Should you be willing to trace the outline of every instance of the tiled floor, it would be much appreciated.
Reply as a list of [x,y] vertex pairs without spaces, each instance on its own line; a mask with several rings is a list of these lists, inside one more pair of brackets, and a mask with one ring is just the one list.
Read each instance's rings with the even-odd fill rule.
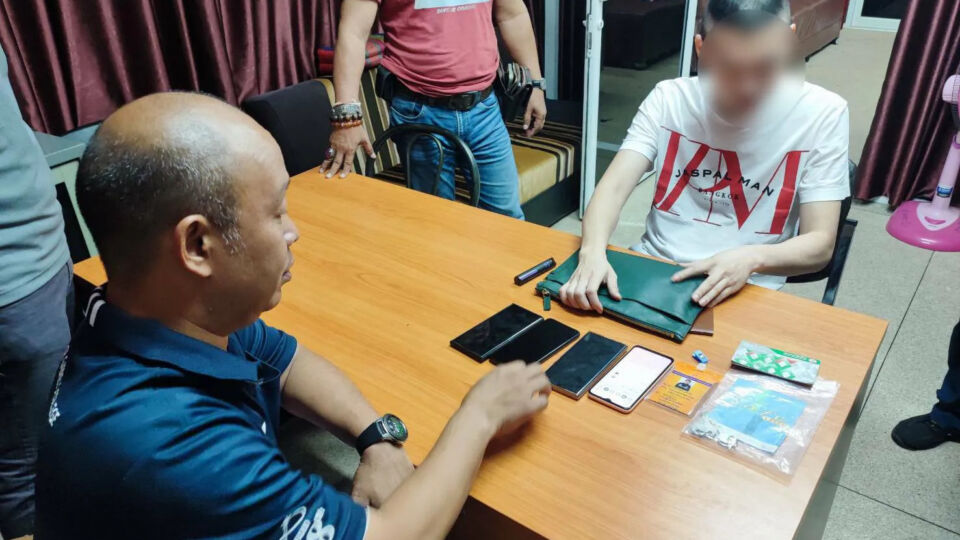
[[[625,115],[620,113],[625,110],[635,112],[642,97],[648,94],[659,81],[676,77],[679,72],[679,53],[654,63],[645,70],[638,70],[608,67],[602,68],[598,114],[599,118],[598,133],[598,141],[619,144],[631,122],[633,114]],[[598,167],[598,173],[602,173],[602,169]]]
[[[849,215],[859,222],[835,305],[889,320],[889,329],[878,354],[870,381],[869,393],[850,450],[824,537],[830,539],[960,539],[960,444],[949,444],[927,452],[903,451],[890,440],[890,430],[899,419],[929,411],[945,370],[948,338],[960,312],[960,254],[931,253],[902,243],[889,236],[884,229],[889,215],[884,205],[856,204]],[[842,95],[851,105],[851,157],[857,161],[866,140],[893,40],[893,34],[845,29],[839,41],[812,58],[808,64],[808,79]],[[625,208],[612,243],[625,246],[635,243],[643,233],[644,221],[652,200],[653,182],[648,179],[640,183]],[[786,292],[816,299],[822,295],[823,284],[787,285]],[[579,235],[580,221],[573,213],[554,227]],[[612,158],[612,152],[600,152],[597,171],[602,171]],[[637,104],[624,104],[622,114],[632,114]],[[608,107],[604,114],[617,114]],[[619,85],[626,86],[619,73]]]

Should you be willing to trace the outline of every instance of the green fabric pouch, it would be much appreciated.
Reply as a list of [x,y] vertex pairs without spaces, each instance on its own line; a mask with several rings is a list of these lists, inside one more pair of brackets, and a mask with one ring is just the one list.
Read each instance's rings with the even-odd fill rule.
[[[673,283],[669,278],[680,269],[678,265],[607,249],[607,258],[617,274],[622,300],[616,301],[609,297],[606,287],[602,286],[598,294],[605,314],[680,342],[684,339],[703,308],[691,300],[691,295],[703,281],[703,277],[692,278],[679,283]],[[540,294],[559,299],[559,291],[562,285],[567,282],[577,267],[579,260],[579,250],[549,274],[535,288]]]

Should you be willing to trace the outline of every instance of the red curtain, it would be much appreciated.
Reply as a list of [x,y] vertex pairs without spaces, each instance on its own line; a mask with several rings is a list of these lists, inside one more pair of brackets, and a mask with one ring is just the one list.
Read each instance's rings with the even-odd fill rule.
[[144,94],[171,89],[199,90],[217,95],[235,104],[248,97],[310,78],[315,74],[315,48],[334,45],[339,0],[0,0],[0,41],[8,57],[11,81],[27,122],[37,130],[57,134],[99,121],[121,105]]
[[917,197],[932,197],[952,138],[956,133],[948,105],[942,100],[941,90],[948,77],[960,71],[960,3],[956,0],[920,0],[910,2],[895,42],[881,96],[858,170],[856,197],[864,199],[887,195],[892,206]]

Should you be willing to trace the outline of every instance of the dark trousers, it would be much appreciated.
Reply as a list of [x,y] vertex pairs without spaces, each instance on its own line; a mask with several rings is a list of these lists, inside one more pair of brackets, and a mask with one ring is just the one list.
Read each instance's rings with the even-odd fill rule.
[[39,432],[46,420],[52,383],[69,344],[73,304],[72,269],[68,263],[48,282],[25,298],[0,308],[0,537],[7,539],[33,534],[35,467]]
[[958,322],[953,331],[949,347],[948,360],[948,370],[941,387],[937,392],[938,402],[934,407],[931,414],[933,420],[942,426],[956,430],[960,430],[960,322]]

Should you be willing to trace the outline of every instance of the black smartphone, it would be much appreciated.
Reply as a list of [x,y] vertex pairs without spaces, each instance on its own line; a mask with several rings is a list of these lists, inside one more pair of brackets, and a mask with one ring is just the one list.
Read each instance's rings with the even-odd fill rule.
[[495,364],[504,363],[519,359],[529,363],[542,362],[579,336],[578,331],[553,319],[544,319],[495,352],[490,358],[491,362]]
[[541,316],[518,305],[512,304],[449,342],[451,346],[478,361],[482,362],[507,343],[532,326],[542,320]]
[[554,390],[574,399],[580,399],[592,385],[626,349],[626,345],[589,331],[585,336],[570,349],[547,370],[546,374],[552,384]]

